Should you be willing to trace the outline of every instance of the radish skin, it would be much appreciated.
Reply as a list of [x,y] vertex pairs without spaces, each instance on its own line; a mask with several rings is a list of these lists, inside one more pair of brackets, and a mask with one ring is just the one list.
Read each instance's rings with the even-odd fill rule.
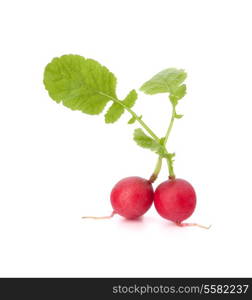
[[134,219],[139,217],[143,215],[148,211],[151,206],[153,202],[154,195],[153,188],[151,182],[143,178],[134,176],[132,177],[128,177],[121,180],[115,185],[111,192],[110,198],[114,213],[116,213],[128,219]]
[[190,183],[185,180],[181,179],[175,179],[171,179],[166,181],[162,183],[156,188],[154,196],[154,204],[157,211],[161,217],[179,224],[183,221],[191,216],[195,209],[196,205],[196,194],[194,189]]

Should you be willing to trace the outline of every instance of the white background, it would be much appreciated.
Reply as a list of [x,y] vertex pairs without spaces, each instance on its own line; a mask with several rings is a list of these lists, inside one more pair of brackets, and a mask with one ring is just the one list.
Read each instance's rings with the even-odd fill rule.
[[[0,276],[179,276],[252,276],[251,247],[251,221],[252,201],[251,181],[252,45],[251,39],[252,17],[252,5],[250,0],[173,1],[161,0],[51,1],[15,1],[7,0],[0,3],[0,26],[1,30],[0,63],[1,98],[0,113]],[[129,90],[140,87],[142,83],[161,70],[168,67],[184,68],[188,73],[188,95],[179,103],[178,112],[185,116],[176,122],[169,143],[169,149],[176,152],[175,170],[178,177],[186,179],[194,185],[198,198],[197,210],[188,221],[214,225],[209,231],[198,228],[179,228],[158,216],[153,206],[145,217],[137,221],[127,221],[118,216],[105,221],[81,220],[82,215],[105,215],[111,212],[109,194],[114,184],[122,178],[133,175],[149,178],[156,160],[155,154],[136,146],[132,139],[132,133],[136,125],[126,125],[130,116],[125,114],[117,124],[105,125],[103,115],[91,116],[69,110],[51,100],[44,89],[42,82],[44,66],[54,57],[69,53],[78,54],[95,59],[108,67],[118,77],[118,95],[123,98]],[[160,137],[164,134],[170,115],[170,106],[165,95],[149,96],[140,93],[135,109]],[[154,186],[167,179],[167,171],[165,166]]]

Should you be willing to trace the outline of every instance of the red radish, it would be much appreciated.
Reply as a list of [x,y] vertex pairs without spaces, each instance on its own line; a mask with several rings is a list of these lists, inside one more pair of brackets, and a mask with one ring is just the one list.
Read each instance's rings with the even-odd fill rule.
[[143,178],[134,176],[136,177],[128,177],[121,180],[115,185],[111,192],[110,198],[111,202],[114,212],[128,219],[133,219],[144,215],[151,206],[153,202],[153,198],[154,194],[153,190],[152,185],[149,181]]
[[188,182],[182,179],[170,179],[160,184],[156,189],[154,196],[154,204],[157,211],[162,217],[181,225],[181,222],[191,216],[194,211],[196,204],[196,194],[192,185]]
[[140,177],[132,176],[134,177],[128,177],[121,180],[114,186],[111,192],[110,198],[113,211],[110,216],[100,217],[82,217],[84,218],[103,219],[112,218],[116,213],[128,219],[134,219],[144,215],[151,206],[153,202],[154,193],[151,181],[145,179]]

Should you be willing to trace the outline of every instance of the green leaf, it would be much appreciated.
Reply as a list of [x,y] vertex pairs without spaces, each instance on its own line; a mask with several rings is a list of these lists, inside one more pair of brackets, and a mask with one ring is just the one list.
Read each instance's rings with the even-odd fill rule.
[[117,103],[113,103],[108,110],[105,115],[105,122],[108,123],[113,123],[117,121],[121,116],[124,112],[124,107]]
[[137,98],[137,94],[135,90],[132,90],[126,97],[123,101],[118,100],[122,105],[116,102],[112,104],[105,115],[105,122],[108,123],[113,123],[117,121],[121,116],[124,112],[125,109],[123,108],[126,106],[130,108],[134,105]]
[[186,72],[181,69],[169,68],[160,72],[153,77],[148,81],[146,82],[141,86],[140,90],[147,94],[153,95],[154,94],[170,92],[175,88],[182,84],[186,78],[187,76]]
[[[133,116],[128,122],[128,124],[132,124],[136,121],[136,117]],[[142,115],[141,115],[137,118],[141,119],[142,117]]]
[[182,114],[178,114],[176,112],[174,117],[177,119],[180,119],[184,116]]
[[186,85],[184,84],[182,85],[171,89],[171,92],[169,97],[172,104],[176,106],[179,100],[185,96],[186,92]]
[[172,95],[176,96],[177,100],[179,100],[185,96],[186,92],[186,85],[184,84],[179,86],[178,86],[172,89],[171,92]]
[[128,107],[131,108],[133,107],[136,101],[138,96],[136,91],[135,90],[131,90],[130,92],[122,102]]
[[153,139],[145,134],[141,128],[137,128],[139,129],[135,129],[133,138],[134,140],[140,147],[149,149],[152,151],[153,151],[162,156],[164,155],[164,150],[161,144],[157,142]]
[[133,116],[128,122],[128,124],[133,124],[136,120],[137,119]]
[[101,113],[108,102],[114,98],[117,99],[116,92],[116,78],[108,69],[96,61],[91,59],[87,59],[78,55],[73,55],[64,55],[58,58],[54,58],[46,67],[44,73],[44,85],[52,99],[59,103],[62,102],[64,105],[73,110],[79,110],[85,113],[93,115]]
[[145,134],[141,128],[136,128],[134,132],[134,141],[140,146],[144,148],[147,148],[153,151],[157,151],[159,149],[160,145],[153,139]]
[[161,137],[163,138],[160,138],[160,144],[163,145],[164,145],[165,137]]

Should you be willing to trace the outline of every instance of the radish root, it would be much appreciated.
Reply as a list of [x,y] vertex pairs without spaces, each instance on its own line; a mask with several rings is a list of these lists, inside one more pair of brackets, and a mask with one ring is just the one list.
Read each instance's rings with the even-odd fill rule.
[[195,226],[205,229],[210,229],[211,227],[211,225],[207,226],[201,225],[202,224],[192,223],[181,223],[177,222],[176,225],[182,227],[191,226]]
[[94,219],[98,220],[105,219],[109,219],[113,217],[113,216],[117,213],[113,211],[111,214],[112,215],[99,217],[93,216],[83,216],[82,219]]

